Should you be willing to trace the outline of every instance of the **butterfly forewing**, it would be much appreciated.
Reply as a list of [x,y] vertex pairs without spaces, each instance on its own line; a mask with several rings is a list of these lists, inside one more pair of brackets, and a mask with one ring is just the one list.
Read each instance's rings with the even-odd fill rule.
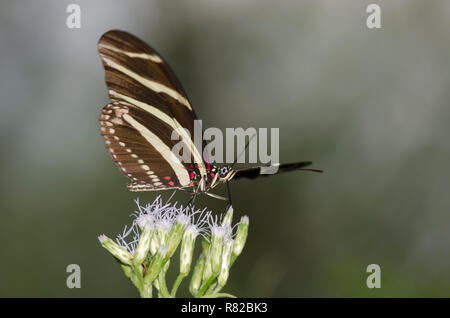
[[[181,85],[168,65],[158,53],[143,42],[127,32],[114,30],[104,34],[99,41],[99,50],[106,73],[106,81],[110,97],[113,102],[105,107],[101,115],[102,134],[114,160],[125,175],[134,180],[129,190],[148,190],[175,187],[181,187],[190,185],[190,169],[200,174],[205,174],[205,167],[201,154],[193,142],[195,114]],[[182,162],[169,152],[179,140],[171,140],[173,129],[186,128],[188,132],[177,130],[181,134],[181,139],[191,151],[191,162]]]

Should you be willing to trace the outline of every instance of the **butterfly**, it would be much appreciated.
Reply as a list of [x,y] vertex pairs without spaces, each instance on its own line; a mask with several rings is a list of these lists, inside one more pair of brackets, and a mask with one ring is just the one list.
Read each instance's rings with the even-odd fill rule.
[[[118,30],[111,30],[102,35],[98,43],[98,49],[106,74],[105,78],[111,102],[103,108],[100,117],[100,129],[110,155],[123,174],[132,181],[127,186],[130,191],[151,191],[167,189],[185,189],[192,188],[194,194],[205,193],[217,198],[227,199],[208,192],[220,184],[227,183],[233,179],[267,176],[266,172],[270,167],[262,166],[243,169],[233,169],[233,165],[218,167],[206,161],[191,137],[194,133],[197,116],[181,84],[168,64],[156,51],[132,34]],[[190,151],[190,162],[183,162],[172,150],[178,140],[172,140],[171,136],[174,130],[180,133],[181,139]],[[309,170],[321,172],[321,170],[303,168],[310,165],[310,161],[276,165],[277,173],[296,170]],[[206,146],[206,142],[202,142],[202,147]]]

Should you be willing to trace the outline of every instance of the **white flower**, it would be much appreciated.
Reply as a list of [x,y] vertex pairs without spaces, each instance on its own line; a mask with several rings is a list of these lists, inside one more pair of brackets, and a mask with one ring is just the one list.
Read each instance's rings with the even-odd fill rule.
[[[156,235],[152,235],[150,243],[150,252],[154,255],[162,244],[168,245],[167,238],[174,224],[179,224],[183,226],[183,231],[186,226],[191,224],[196,226],[200,234],[205,235],[207,232],[208,218],[212,215],[210,211],[196,209],[192,206],[184,207],[181,205],[177,207],[177,202],[173,203],[163,203],[160,194],[153,202],[145,205],[140,204],[139,199],[135,200],[137,206],[137,210],[131,214],[134,218],[131,227],[126,226],[121,234],[117,236],[116,241],[119,245],[128,251],[132,255],[134,255],[144,229],[151,228],[156,230]],[[174,246],[170,245],[172,251]]]

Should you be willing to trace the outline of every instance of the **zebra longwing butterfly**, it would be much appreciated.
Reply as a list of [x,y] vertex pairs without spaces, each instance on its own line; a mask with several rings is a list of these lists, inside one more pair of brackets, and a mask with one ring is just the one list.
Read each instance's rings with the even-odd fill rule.
[[[101,134],[114,161],[123,173],[133,181],[128,186],[129,191],[149,191],[165,189],[180,189],[193,187],[195,193],[202,192],[212,195],[208,191],[218,185],[242,177],[253,178],[261,175],[266,167],[256,167],[245,169],[233,169],[230,165],[219,168],[203,160],[202,152],[198,150],[190,136],[194,136],[194,121],[197,117],[182,86],[169,66],[158,53],[142,41],[129,33],[117,30],[113,30],[104,34],[99,40],[98,47],[106,74],[106,82],[111,102],[104,107],[100,116]],[[172,131],[182,127],[191,133],[180,136],[191,152],[191,163],[184,163],[171,150],[178,140],[171,140]],[[297,170],[312,164],[308,161],[278,165],[278,172]]]

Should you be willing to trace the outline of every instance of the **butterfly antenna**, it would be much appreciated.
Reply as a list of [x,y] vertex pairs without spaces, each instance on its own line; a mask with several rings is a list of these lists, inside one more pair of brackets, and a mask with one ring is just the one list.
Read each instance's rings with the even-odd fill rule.
[[238,159],[244,154],[248,147],[251,141],[256,135],[256,133],[252,135],[247,142],[245,147],[243,151],[237,156],[236,157],[232,165],[231,166],[231,170],[234,167],[237,162]]

